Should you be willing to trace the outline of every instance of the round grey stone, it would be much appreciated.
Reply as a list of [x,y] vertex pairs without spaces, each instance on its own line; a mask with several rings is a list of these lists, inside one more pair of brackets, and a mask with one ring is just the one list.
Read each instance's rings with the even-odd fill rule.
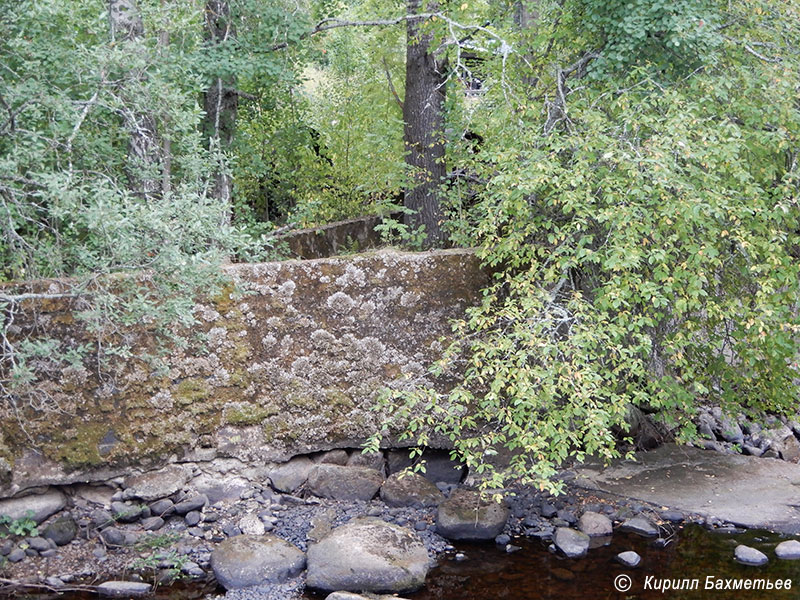
[[313,461],[306,457],[295,457],[287,462],[279,465],[269,471],[269,477],[274,488],[280,492],[291,493],[306,481],[310,472],[314,465]]
[[70,516],[64,516],[57,519],[46,527],[43,533],[43,537],[52,540],[57,546],[64,546],[73,540],[77,536],[78,530],[78,526],[74,519]]
[[641,560],[641,556],[637,553],[633,551],[626,551],[620,553],[616,555],[615,560],[625,566],[631,568],[635,568],[640,564]]
[[795,560],[800,559],[800,542],[796,540],[788,540],[778,544],[775,549],[775,553],[778,558],[784,560]]
[[127,478],[124,484],[129,496],[137,497],[146,502],[154,501],[172,495],[181,489],[187,482],[191,474],[188,468],[180,465],[170,465],[157,471]]
[[159,516],[167,516],[173,512],[174,512],[174,504],[172,500],[168,499],[161,499],[154,502],[149,506],[152,515]]
[[174,505],[174,512],[180,515],[184,515],[190,512],[202,509],[208,502],[208,497],[202,494],[197,494]]
[[164,526],[165,522],[164,519],[158,516],[154,516],[142,520],[141,524],[145,530],[150,531],[154,531],[159,529]]
[[50,549],[50,545],[47,540],[42,537],[34,537],[32,538],[27,538],[26,540],[29,546],[33,549],[37,551],[41,551]]
[[370,517],[362,517],[351,521],[333,530],[319,542],[310,546],[308,556],[307,587],[327,591],[396,592],[412,591],[422,587],[429,567],[429,559],[423,542],[414,531]]
[[560,527],[556,529],[553,541],[556,548],[569,558],[576,558],[584,556],[589,549],[590,539],[588,535],[580,531],[566,527]]
[[502,532],[508,518],[510,511],[504,501],[499,503],[490,498],[482,497],[479,492],[462,488],[453,491],[450,497],[443,502],[439,504],[437,515],[437,532],[445,538],[457,540],[488,540],[493,539]]
[[6,557],[9,562],[14,563],[20,562],[24,559],[26,555],[25,551],[19,548],[14,548]]
[[759,566],[766,564],[769,559],[764,553],[754,548],[744,545],[740,545],[735,548],[734,556],[737,562],[748,565]]
[[606,516],[596,512],[587,511],[579,518],[578,525],[579,530],[591,537],[612,535],[613,531],[613,525],[610,519]]
[[227,589],[235,589],[270,583],[281,583],[299,574],[306,565],[305,555],[296,547],[282,539],[270,534],[263,535],[242,535],[229,538],[218,544],[211,554],[211,566],[219,583]]
[[201,512],[194,510],[187,513],[184,518],[185,521],[188,526],[195,526],[200,522],[201,518]]

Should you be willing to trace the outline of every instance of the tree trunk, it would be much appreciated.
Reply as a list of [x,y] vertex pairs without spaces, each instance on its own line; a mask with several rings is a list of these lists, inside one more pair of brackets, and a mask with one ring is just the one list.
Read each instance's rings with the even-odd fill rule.
[[[156,118],[151,114],[140,112],[135,106],[136,102],[131,102],[132,106],[125,106],[122,110],[125,127],[130,133],[126,171],[131,192],[145,198],[161,193],[162,169],[161,145],[158,138]],[[138,8],[134,0],[109,0],[109,18],[111,38],[113,42],[126,44],[131,54],[146,52],[143,43],[144,27]],[[129,84],[140,84],[146,78],[144,73],[132,73],[128,77]],[[124,99],[127,94],[123,91],[121,95]]]
[[[216,77],[207,90],[204,99],[205,117],[204,130],[209,140],[209,146],[217,161],[214,177],[212,196],[229,207],[232,201],[232,192],[233,182],[224,160],[225,153],[229,148],[234,138],[238,104],[238,96],[235,90],[235,77]],[[220,44],[236,36],[231,17],[229,0],[206,0],[206,37],[209,44]],[[230,208],[227,213],[230,218]]]
[[[440,245],[445,241],[441,225],[443,220],[440,202],[440,187],[446,177],[444,123],[444,108],[446,75],[444,65],[439,63],[431,50],[432,34],[424,30],[422,20],[407,19],[407,32],[406,82],[403,109],[406,162],[409,171],[404,203],[405,207],[416,212],[404,216],[404,222],[410,226],[425,225],[427,247]],[[407,13],[411,15],[420,14],[423,0],[407,0]],[[428,10],[436,10],[435,6],[429,5]]]

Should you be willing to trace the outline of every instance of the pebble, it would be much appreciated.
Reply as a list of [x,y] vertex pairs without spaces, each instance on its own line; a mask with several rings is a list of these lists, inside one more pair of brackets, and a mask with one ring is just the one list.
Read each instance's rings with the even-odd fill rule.
[[554,505],[547,503],[543,503],[541,507],[540,512],[541,516],[545,518],[550,518],[555,517],[558,511]]
[[754,548],[744,545],[740,545],[735,548],[734,556],[737,562],[748,565],[759,566],[766,564],[769,559],[764,553]]
[[638,516],[625,520],[620,527],[620,531],[631,532],[646,537],[657,537],[659,532],[657,527],[648,519],[642,516]]
[[7,560],[12,563],[16,563],[22,561],[26,555],[25,551],[19,548],[14,548],[7,556]]
[[195,510],[189,512],[185,515],[184,519],[187,525],[191,527],[196,525],[200,522],[201,518],[201,513]]
[[800,542],[796,540],[788,540],[778,544],[775,549],[775,553],[778,558],[784,560],[795,560],[800,559]]
[[640,564],[641,560],[641,556],[637,553],[633,551],[626,551],[620,553],[616,555],[615,560],[625,566],[631,568],[635,568]]
[[682,512],[671,510],[665,510],[660,513],[660,516],[663,520],[675,523],[683,522],[685,517]]
[[30,547],[34,550],[38,551],[42,551],[50,549],[51,547],[47,540],[41,537],[34,537],[32,538],[26,538],[26,541]]

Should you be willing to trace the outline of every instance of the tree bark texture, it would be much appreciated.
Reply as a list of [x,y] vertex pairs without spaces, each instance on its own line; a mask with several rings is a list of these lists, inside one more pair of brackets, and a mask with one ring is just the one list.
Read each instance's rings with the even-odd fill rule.
[[[219,163],[214,174],[212,196],[228,206],[232,203],[233,180],[222,162],[223,153],[228,150],[234,138],[238,106],[238,95],[235,90],[235,78],[215,77],[206,92],[204,100],[205,116],[204,129],[208,137],[211,149],[219,154]],[[206,38],[209,44],[221,44],[236,36],[232,21],[229,0],[206,0]]]
[[[427,236],[426,246],[441,245],[444,240],[442,228],[441,194],[440,187],[446,176],[444,125],[444,108],[446,76],[444,65],[438,61],[431,49],[433,35],[424,29],[424,21],[408,18],[407,26],[406,82],[403,109],[406,162],[409,171],[404,203],[405,207],[416,212],[404,216],[404,222],[410,226],[424,225]],[[414,15],[422,12],[422,0],[407,0],[407,14]],[[428,6],[429,11],[437,10],[435,6]]]
[[[130,101],[131,106],[123,107],[122,113],[125,126],[129,133],[128,158],[126,169],[130,188],[133,193],[145,198],[161,193],[162,177],[162,167],[161,144],[158,137],[156,119],[154,114],[142,112],[136,107],[136,101]],[[116,43],[124,43],[131,54],[144,51],[143,42],[144,28],[140,13],[134,0],[109,0],[109,17],[111,40]],[[131,72],[126,85],[133,86],[141,83],[145,78],[145,74]],[[123,90],[120,96],[127,101],[129,95]]]

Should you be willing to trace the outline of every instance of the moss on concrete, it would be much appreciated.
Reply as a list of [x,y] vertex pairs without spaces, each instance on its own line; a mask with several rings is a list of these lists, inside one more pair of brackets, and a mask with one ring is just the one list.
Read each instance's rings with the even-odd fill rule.
[[[284,459],[293,454],[353,443],[372,434],[379,418],[370,409],[379,389],[404,372],[422,373],[440,352],[432,343],[450,333],[450,319],[462,316],[464,308],[478,301],[480,288],[486,281],[473,254],[462,250],[415,254],[388,252],[319,260],[229,266],[226,271],[235,281],[197,309],[199,325],[185,334],[191,345],[171,351],[166,359],[166,374],[153,372],[152,366],[137,360],[115,363],[111,373],[98,380],[96,366],[86,362],[86,384],[62,386],[61,376],[41,380],[40,389],[51,395],[63,412],[23,414],[25,433],[10,413],[0,413],[7,452],[0,446],[0,457],[12,464],[30,447],[29,434],[41,456],[61,465],[48,467],[48,473],[79,471],[87,481],[96,468],[120,467],[150,459],[154,463],[198,446],[201,436],[223,443],[220,428],[242,429],[241,444],[226,444],[226,455],[254,462]],[[19,316],[20,336],[43,335],[80,342],[91,338],[71,316],[69,303],[57,302]],[[153,345],[149,333],[138,325],[124,333],[134,353]],[[0,476],[0,496],[13,484],[25,488],[28,474],[20,469],[11,485]],[[100,453],[97,446],[110,429],[117,439]]]

